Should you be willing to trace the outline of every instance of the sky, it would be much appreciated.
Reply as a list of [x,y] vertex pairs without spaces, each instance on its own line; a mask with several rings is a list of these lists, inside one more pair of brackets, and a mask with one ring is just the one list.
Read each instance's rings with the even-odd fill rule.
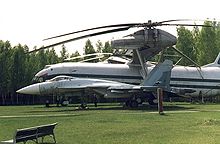
[[[9,40],[13,47],[19,43],[23,45],[26,44],[31,49],[35,46],[39,47],[59,41],[61,39],[50,41],[41,41],[45,38],[57,35],[94,27],[99,26],[114,24],[127,23],[146,22],[149,20],[156,21],[160,21],[174,19],[206,19],[206,18],[219,20],[220,14],[219,2],[216,0],[203,1],[195,0],[1,0],[0,17],[1,18],[0,25],[0,40],[4,41]],[[127,34],[132,33],[132,30],[129,31],[103,35],[91,38],[94,46],[97,40],[99,40],[103,42],[108,41],[114,38],[119,38]],[[65,44],[70,54],[76,50],[82,53],[85,42],[87,39],[76,41]],[[164,27],[161,29],[164,29],[171,33],[176,34],[175,27]],[[57,46],[55,51],[59,52],[61,46]]]

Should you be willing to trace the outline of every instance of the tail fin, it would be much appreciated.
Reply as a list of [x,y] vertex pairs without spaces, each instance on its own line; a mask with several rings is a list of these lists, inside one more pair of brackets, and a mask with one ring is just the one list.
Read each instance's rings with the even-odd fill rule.
[[171,70],[173,67],[173,62],[169,60],[165,60],[164,62],[157,65],[156,65],[146,78],[143,83],[143,86],[155,86],[164,87],[165,89],[169,89],[170,79],[171,74]]
[[219,53],[214,62],[203,66],[204,67],[220,67],[220,53]]

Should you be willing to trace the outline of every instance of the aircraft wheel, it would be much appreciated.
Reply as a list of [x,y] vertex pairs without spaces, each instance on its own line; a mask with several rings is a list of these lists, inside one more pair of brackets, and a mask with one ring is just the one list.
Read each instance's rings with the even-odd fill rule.
[[65,100],[61,102],[61,105],[64,106],[68,106],[69,102],[70,101]]
[[135,100],[139,103],[137,104],[142,104],[143,102],[144,101],[140,98],[138,98]]
[[133,108],[137,108],[138,106],[138,102],[136,100],[132,100],[130,104],[130,107]]
[[85,103],[81,103],[80,108],[81,109],[87,109],[87,104]]
[[148,98],[148,103],[151,105],[157,105],[158,103],[156,97],[151,93]]
[[157,99],[148,99],[148,103],[151,105],[157,105],[158,104]]

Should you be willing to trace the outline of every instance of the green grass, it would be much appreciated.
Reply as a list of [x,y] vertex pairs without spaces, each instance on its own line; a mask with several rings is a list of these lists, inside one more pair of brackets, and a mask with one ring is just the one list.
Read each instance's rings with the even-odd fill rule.
[[[88,110],[77,110],[75,106],[65,107],[56,107],[46,108],[43,106],[4,106],[0,107],[0,140],[4,140],[11,139],[15,129],[51,123],[58,122],[55,132],[56,137],[59,144],[88,143],[101,144],[105,143],[126,144],[142,143],[171,144],[181,143],[182,144],[213,144],[220,143],[220,105],[210,104],[203,105],[195,104],[192,105],[187,103],[165,103],[165,115],[159,115],[156,108],[147,106],[136,109],[128,109],[124,108],[118,104],[103,104],[97,108],[93,108],[93,104]],[[52,142],[52,140],[48,137],[45,141]],[[4,116],[21,116],[19,117],[2,117]]]

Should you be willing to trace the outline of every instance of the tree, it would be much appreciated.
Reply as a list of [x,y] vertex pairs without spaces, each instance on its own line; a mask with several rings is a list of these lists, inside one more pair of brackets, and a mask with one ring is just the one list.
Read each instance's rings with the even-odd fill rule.
[[86,42],[84,49],[84,53],[85,55],[89,54],[96,53],[96,52],[93,46],[91,41],[88,39]]
[[59,58],[54,49],[53,47],[51,50],[47,50],[46,53],[47,59],[48,59],[47,63],[50,64],[54,64],[59,62]]
[[220,21],[216,26],[216,47],[219,51],[220,49]]
[[37,57],[35,53],[31,53],[31,54],[26,55],[25,64],[26,69],[24,70],[26,70],[25,75],[25,82],[26,84],[24,85],[27,85],[31,84],[32,80],[34,76],[34,75],[41,69],[37,67],[39,66],[38,62],[39,63],[37,59]]
[[44,50],[40,50],[37,54],[36,57],[38,65],[37,68],[39,69],[43,69],[47,63],[47,58],[45,53]]
[[26,72],[25,68],[25,61],[26,57],[23,46],[19,45],[14,47],[13,49],[13,53],[11,58],[10,75],[10,82],[11,100],[11,104],[13,104],[15,100],[14,100],[16,95],[16,102],[18,105],[18,96],[16,94],[16,90],[20,89],[21,87],[25,86],[25,76]]
[[69,55],[64,44],[62,46],[62,50],[60,51],[61,57],[60,58],[60,62],[65,62],[63,61],[69,57]]
[[[78,51],[74,51],[76,52],[74,53],[69,57],[72,58],[80,56],[79,52]],[[77,62],[81,60],[81,58],[77,58],[77,59],[70,60],[73,62]]]
[[[90,40],[88,39],[86,42],[84,49],[84,53],[85,55],[90,54],[96,53],[96,52]],[[87,59],[91,59],[95,58],[95,56],[88,56]],[[97,62],[97,59],[93,59],[95,60],[90,60],[90,62]]]
[[10,89],[9,82],[10,80],[9,69],[11,50],[11,46],[9,41],[7,41],[5,42],[0,40],[0,96],[2,99],[2,104],[4,105],[6,102],[6,97],[9,92],[9,87]]
[[113,53],[113,49],[110,44],[108,40],[107,42],[105,42],[104,48],[102,50],[103,53]]
[[[189,30],[184,27],[179,27],[181,28],[177,28],[178,38],[176,46],[177,50],[178,49],[190,58],[195,61],[196,60],[196,56],[195,51],[193,35],[190,30]],[[187,66],[185,65],[192,65],[192,63],[188,60],[185,58],[183,58],[180,62],[179,64]]]
[[203,23],[206,25],[211,26],[213,27],[203,27],[201,30],[199,34],[197,46],[198,54],[198,61],[200,65],[202,65],[213,62],[215,58],[219,51],[219,49],[217,45],[216,38],[216,23],[214,22],[207,21]]
[[102,53],[103,48],[104,48],[102,43],[99,39],[96,44],[97,51],[98,53]]

